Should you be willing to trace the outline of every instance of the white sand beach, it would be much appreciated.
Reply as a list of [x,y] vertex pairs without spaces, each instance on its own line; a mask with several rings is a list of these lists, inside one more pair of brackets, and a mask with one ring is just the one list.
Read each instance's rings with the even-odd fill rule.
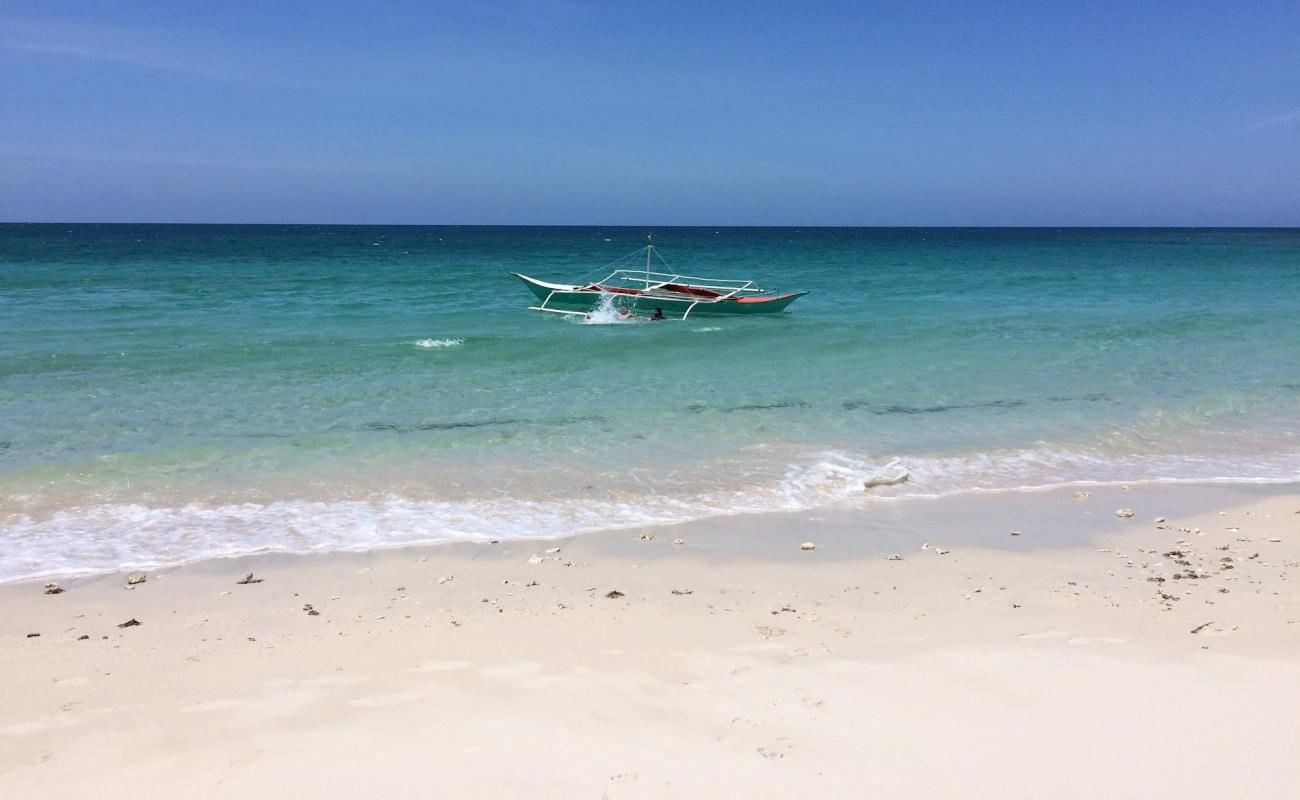
[[0,797],[357,797],[1012,797],[1277,798],[1300,797],[1300,604],[1293,578],[1300,563],[1300,494],[1288,487],[1140,486],[957,497],[822,514],[770,514],[540,542],[513,542],[213,561],[153,573],[130,589],[125,574],[60,581],[61,594],[45,594],[41,582],[0,585]]

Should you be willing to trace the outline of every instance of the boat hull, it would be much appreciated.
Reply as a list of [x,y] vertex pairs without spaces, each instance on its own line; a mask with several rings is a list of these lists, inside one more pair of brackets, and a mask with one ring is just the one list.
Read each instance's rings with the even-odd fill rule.
[[[694,299],[643,295],[616,291],[612,293],[616,305],[640,316],[651,316],[657,308],[667,317],[723,316],[779,313],[805,292],[721,300],[716,302],[698,302]],[[594,309],[609,292],[576,286],[550,283],[517,273],[512,273],[527,286],[542,303],[536,307],[545,310],[585,312]]]

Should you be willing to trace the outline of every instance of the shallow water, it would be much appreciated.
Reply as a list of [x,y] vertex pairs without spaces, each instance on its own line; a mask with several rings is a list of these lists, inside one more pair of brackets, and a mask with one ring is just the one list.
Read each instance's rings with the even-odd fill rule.
[[[853,504],[891,498],[1071,482],[1204,479],[1295,480],[1300,470],[1300,230],[659,229],[655,241],[669,264],[688,273],[755,279],[772,288],[812,290],[781,316],[646,323],[550,316],[526,310],[536,301],[508,271],[570,281],[641,246],[644,230],[605,228],[0,225],[0,578],[159,563],[263,549],[355,548],[452,538],[540,536],[738,512]],[[895,457],[910,479],[866,491],[861,484]]]

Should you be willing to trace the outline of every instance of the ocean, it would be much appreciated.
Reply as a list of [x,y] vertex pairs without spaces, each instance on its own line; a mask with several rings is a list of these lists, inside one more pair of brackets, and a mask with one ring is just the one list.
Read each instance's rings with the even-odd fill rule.
[[158,566],[253,552],[362,549],[451,540],[538,538],[752,512],[926,501],[956,493],[1095,483],[1161,481],[1290,482],[1300,471],[1300,229],[994,229],[656,228],[656,248],[669,265],[688,274],[753,279],[774,289],[811,291],[781,315],[657,322],[570,318],[527,310],[536,300],[509,272],[572,281],[643,246],[643,228],[0,224],[0,580]]

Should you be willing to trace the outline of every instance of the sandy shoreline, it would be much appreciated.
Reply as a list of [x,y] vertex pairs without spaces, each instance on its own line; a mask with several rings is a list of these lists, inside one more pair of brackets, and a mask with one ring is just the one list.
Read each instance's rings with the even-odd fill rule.
[[[1300,790],[1300,598],[1289,579],[1300,561],[1300,491],[1294,486],[1147,486],[958,498],[845,512],[760,515],[540,542],[450,545],[313,556],[268,556],[206,562],[156,573],[129,591],[122,575],[62,581],[63,594],[44,595],[40,582],[0,585],[0,797],[230,796],[829,797],[1295,797]],[[236,585],[251,570],[263,582]]]

